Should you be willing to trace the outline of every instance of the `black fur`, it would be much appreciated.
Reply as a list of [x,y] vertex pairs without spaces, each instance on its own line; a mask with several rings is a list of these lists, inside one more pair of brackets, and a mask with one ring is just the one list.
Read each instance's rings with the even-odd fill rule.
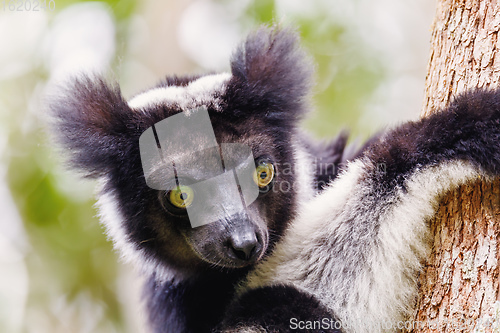
[[262,117],[272,126],[276,122],[286,123],[295,126],[299,118],[309,109],[304,100],[309,94],[313,69],[312,64],[303,50],[299,48],[297,35],[288,29],[277,29],[271,30],[263,27],[248,36],[245,42],[239,46],[231,60],[231,71],[233,75],[227,91],[228,99],[238,103],[238,108],[233,112],[237,115],[240,110],[244,112],[250,108],[255,116]]
[[360,146],[356,143],[347,145],[349,137],[347,132],[343,131],[334,139],[327,142],[319,142],[310,138],[305,135],[301,135],[301,142],[309,155],[310,160],[314,162],[314,186],[317,191],[320,192],[344,170],[348,162],[360,157],[367,147],[368,147],[377,140],[380,134],[375,135],[368,140],[364,144]]
[[366,156],[377,166],[383,165],[384,172],[375,173],[375,182],[381,185],[381,191],[388,192],[397,187],[404,188],[405,179],[418,168],[435,165],[454,160],[463,160],[471,162],[491,175],[498,175],[500,170],[500,107],[500,91],[475,90],[467,92],[459,96],[444,110],[417,121],[409,122],[382,136],[380,140],[366,150]]
[[225,274],[216,274],[209,272],[198,277],[183,282],[177,285],[173,285],[168,283],[158,283],[152,276],[147,283],[145,290],[145,296],[148,301],[147,306],[148,312],[150,317],[155,318],[151,322],[152,328],[154,332],[210,332],[215,326],[219,324],[222,315],[221,311],[226,308],[234,297],[234,282],[242,278],[247,270]]
[[[71,166],[84,172],[86,176],[95,177],[104,175],[121,166],[126,170],[128,169],[127,161],[122,160],[124,156],[134,145],[131,135],[134,129],[134,123],[141,122],[130,109],[121,94],[118,86],[110,86],[102,79],[98,77],[80,77],[71,82],[67,86],[63,87],[59,97],[51,101],[51,109],[54,123],[52,132],[59,141],[60,145],[66,148],[71,155]],[[135,134],[140,136],[140,129]]]
[[285,286],[273,286],[253,290],[244,294],[230,305],[227,312],[225,321],[220,325],[226,330],[237,332],[239,328],[248,327],[252,327],[257,323],[258,327],[266,328],[266,332],[289,332],[296,331],[300,332],[337,333],[341,333],[340,329],[340,323],[332,318],[327,308],[326,308],[312,296],[293,288]]

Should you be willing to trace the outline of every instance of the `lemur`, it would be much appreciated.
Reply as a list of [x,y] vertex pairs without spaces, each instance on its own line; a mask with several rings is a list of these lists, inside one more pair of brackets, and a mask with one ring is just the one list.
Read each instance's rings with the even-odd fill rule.
[[[235,287],[259,261],[270,255],[296,213],[299,206],[308,201],[339,173],[348,160],[356,157],[363,149],[346,148],[347,136],[341,133],[332,143],[324,145],[308,138],[299,127],[299,123],[309,109],[309,97],[313,64],[298,43],[297,33],[288,28],[263,27],[250,35],[235,51],[230,62],[231,73],[168,77],[157,85],[126,100],[117,85],[108,83],[101,75],[81,74],[62,84],[57,94],[49,98],[49,109],[51,116],[51,131],[71,167],[98,181],[97,202],[100,218],[122,257],[138,266],[147,277],[144,295],[150,326],[154,332],[208,332],[220,323],[227,306],[234,297]],[[206,109],[217,144],[240,143],[250,148],[254,158],[258,196],[245,210],[233,215],[223,210],[217,212],[210,223],[195,227],[190,224],[185,203],[198,196],[189,186],[178,187],[177,178],[165,172],[159,176],[165,187],[153,188],[148,186],[139,141],[148,130],[152,139],[152,128],[176,115],[185,115],[187,120],[201,107]],[[211,158],[194,161],[185,154],[175,163],[187,165],[185,178],[201,181],[209,177],[205,169],[216,168]],[[192,145],[204,145],[197,132],[183,131],[176,142],[192,140]],[[161,133],[155,133],[150,146],[155,146],[154,140],[165,147],[175,143],[158,137]],[[212,190],[218,193],[225,191],[224,184],[215,184]]]
[[[479,176],[487,178],[498,176],[500,164],[500,93],[480,90],[464,94],[447,108],[430,117],[407,123],[372,139],[360,152],[346,149],[346,135],[326,147],[304,138],[298,125],[309,109],[312,63],[299,46],[297,34],[290,29],[262,27],[250,35],[235,51],[230,62],[231,73],[198,76],[168,77],[158,85],[125,101],[117,85],[111,85],[99,76],[82,75],[67,83],[50,105],[53,129],[60,145],[69,155],[70,165],[99,180],[98,203],[102,222],[123,257],[139,266],[148,278],[145,288],[145,298],[149,321],[153,332],[235,332],[290,331],[291,320],[320,320],[329,317],[335,325],[321,328],[325,332],[383,332],[387,324],[405,318],[416,290],[416,274],[426,253],[427,221],[434,214],[440,194]],[[149,187],[139,144],[141,136],[147,132],[153,133],[158,149],[174,145],[152,129],[163,121],[180,114],[187,119],[201,113],[205,109],[223,158],[224,144],[235,143],[249,147],[254,159],[254,180],[259,192],[254,201],[237,214],[227,214],[220,208],[209,223],[192,228],[188,212],[197,195],[192,186],[208,177],[205,168],[220,167],[211,154],[202,163],[185,154],[175,155],[176,162],[169,172],[154,174],[163,187]],[[175,137],[204,145],[196,133],[180,132]],[[205,197],[212,205],[227,185],[214,183],[214,198]],[[325,161],[340,166],[321,173],[318,165]],[[176,173],[175,165],[191,166],[184,177]]]

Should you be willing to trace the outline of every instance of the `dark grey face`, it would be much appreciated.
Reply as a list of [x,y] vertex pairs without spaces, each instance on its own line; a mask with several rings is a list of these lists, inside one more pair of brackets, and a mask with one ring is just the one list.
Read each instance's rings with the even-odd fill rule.
[[[268,224],[270,217],[266,216],[265,201],[273,196],[272,190],[276,178],[274,163],[269,157],[261,157],[254,159],[249,146],[237,144],[222,144],[220,148],[191,154],[183,154],[175,161],[176,171],[168,178],[168,172],[156,174],[165,180],[165,190],[160,191],[158,198],[162,207],[166,213],[165,218],[172,220],[194,253],[202,260],[214,265],[233,268],[243,267],[260,259],[266,251],[268,244]],[[227,145],[237,149],[226,149]]]
[[159,200],[169,219],[188,221],[192,228],[182,229],[181,233],[194,252],[203,260],[211,264],[227,267],[240,267],[254,262],[262,257],[268,243],[267,224],[253,203],[260,195],[264,196],[271,190],[275,174],[273,162],[268,158],[261,157],[254,159],[251,147],[246,144],[230,142],[218,143],[211,123],[207,108],[203,106],[175,114],[157,123],[143,133],[139,140],[141,156],[145,179],[149,187],[160,190]]
[[[262,201],[272,188],[274,177],[274,168],[272,163],[266,159],[261,158],[255,161],[250,154],[251,160],[244,160],[235,168],[221,170],[219,160],[212,155],[219,155],[217,150],[217,154],[202,154],[203,159],[195,158],[190,154],[184,156],[190,163],[175,163],[192,166],[176,169],[175,176],[166,181],[166,190],[159,191],[159,201],[166,214],[165,218],[177,221],[175,225],[180,228],[182,234],[193,251],[203,260],[212,264],[227,267],[239,267],[252,263],[261,258],[268,244],[267,221],[266,216],[262,216],[255,201],[260,196]],[[227,167],[228,158],[222,160]]]

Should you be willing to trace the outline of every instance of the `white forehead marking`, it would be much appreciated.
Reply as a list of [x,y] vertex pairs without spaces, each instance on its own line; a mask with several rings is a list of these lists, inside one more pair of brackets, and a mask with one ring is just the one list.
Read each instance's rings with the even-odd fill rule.
[[133,109],[138,109],[150,106],[170,104],[177,104],[182,110],[187,110],[209,102],[217,102],[214,97],[214,93],[218,92],[220,93],[224,91],[227,83],[231,77],[231,73],[222,73],[220,74],[210,75],[202,77],[190,83],[186,86],[174,86],[155,88],[138,95],[131,99],[127,104]]

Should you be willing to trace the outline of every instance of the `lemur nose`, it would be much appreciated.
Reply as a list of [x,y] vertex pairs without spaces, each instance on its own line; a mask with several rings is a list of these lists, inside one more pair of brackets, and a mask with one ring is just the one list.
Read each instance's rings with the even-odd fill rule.
[[235,257],[241,260],[246,261],[254,261],[260,252],[261,246],[259,241],[255,232],[248,232],[241,235],[233,235],[230,240],[230,249]]

